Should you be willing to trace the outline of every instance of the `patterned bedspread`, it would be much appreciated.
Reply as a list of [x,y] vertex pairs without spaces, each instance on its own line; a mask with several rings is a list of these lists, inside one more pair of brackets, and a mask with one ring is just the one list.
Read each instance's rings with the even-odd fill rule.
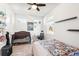
[[79,49],[75,47],[68,45],[55,39],[50,39],[52,40],[44,40],[40,41],[40,43],[44,48],[48,49],[51,54],[55,56],[66,56],[70,55],[70,53],[77,51],[79,51]]

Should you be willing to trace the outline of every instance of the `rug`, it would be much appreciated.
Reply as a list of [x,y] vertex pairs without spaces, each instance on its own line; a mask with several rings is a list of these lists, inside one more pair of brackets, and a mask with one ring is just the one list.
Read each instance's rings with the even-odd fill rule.
[[12,52],[11,56],[32,56],[33,54],[32,49],[32,45],[30,44],[21,44],[23,45],[19,45],[13,46],[13,54]]

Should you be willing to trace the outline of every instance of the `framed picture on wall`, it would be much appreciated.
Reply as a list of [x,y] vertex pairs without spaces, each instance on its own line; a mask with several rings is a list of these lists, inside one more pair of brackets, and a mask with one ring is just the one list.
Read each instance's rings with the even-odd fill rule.
[[29,31],[33,31],[34,29],[34,23],[32,22],[27,22],[27,30]]

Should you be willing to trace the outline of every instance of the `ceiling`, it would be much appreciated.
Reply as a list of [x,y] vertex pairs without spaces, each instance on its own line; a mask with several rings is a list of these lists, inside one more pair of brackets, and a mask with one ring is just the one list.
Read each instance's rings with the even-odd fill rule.
[[26,3],[9,3],[9,6],[12,8],[16,15],[18,15],[27,16],[27,15],[35,17],[43,17],[50,13],[57,5],[60,5],[57,3],[46,3],[46,6],[44,7],[39,7],[40,9],[39,13],[37,10],[31,10],[33,9],[29,10],[26,10],[31,6]]

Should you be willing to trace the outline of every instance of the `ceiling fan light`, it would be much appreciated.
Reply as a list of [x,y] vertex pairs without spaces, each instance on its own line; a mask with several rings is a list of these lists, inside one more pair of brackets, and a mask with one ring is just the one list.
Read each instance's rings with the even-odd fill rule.
[[36,9],[38,7],[36,5],[32,5],[32,9]]

